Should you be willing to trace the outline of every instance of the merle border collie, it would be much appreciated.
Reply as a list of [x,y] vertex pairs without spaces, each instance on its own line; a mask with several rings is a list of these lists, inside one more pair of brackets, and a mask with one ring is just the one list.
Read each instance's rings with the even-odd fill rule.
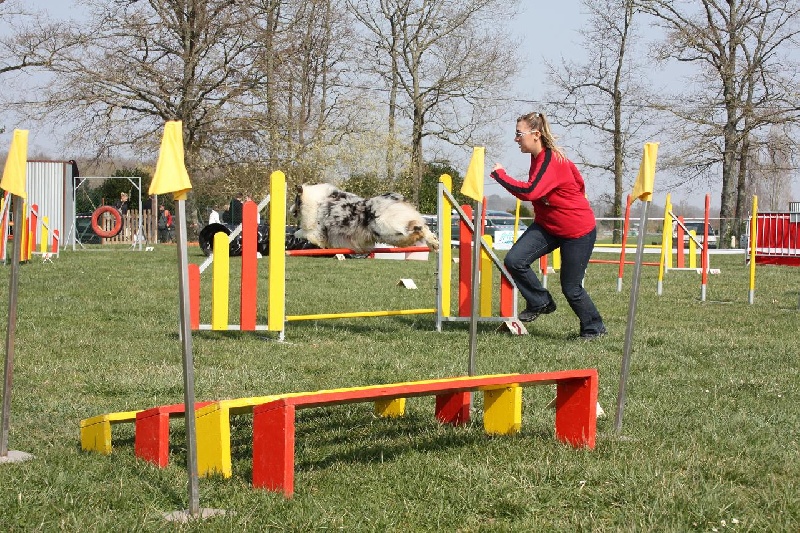
[[306,184],[298,186],[294,203],[289,210],[290,214],[299,220],[300,229],[295,235],[323,248],[348,248],[360,253],[370,252],[379,243],[400,247],[412,246],[423,243],[435,252],[440,248],[436,234],[432,233],[419,212],[398,193],[387,193],[366,199],[340,189],[328,183],[310,185]]

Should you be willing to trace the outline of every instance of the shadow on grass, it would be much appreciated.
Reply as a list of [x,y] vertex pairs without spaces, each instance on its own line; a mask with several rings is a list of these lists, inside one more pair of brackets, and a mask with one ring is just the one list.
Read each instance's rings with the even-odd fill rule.
[[[436,422],[431,409],[430,415],[421,412],[411,413],[399,418],[383,418],[362,412],[354,412],[342,406],[298,411],[295,440],[295,473],[328,469],[337,464],[368,464],[390,462],[409,454],[442,453],[457,454],[466,449],[484,446],[495,439],[528,438],[545,442],[555,442],[552,419],[532,424],[512,437],[488,435],[484,432],[480,413],[473,413],[469,422],[461,427]],[[233,476],[249,483],[252,478],[252,418],[247,416],[232,417],[231,430],[231,452]],[[185,453],[184,446],[176,444],[174,453]]]

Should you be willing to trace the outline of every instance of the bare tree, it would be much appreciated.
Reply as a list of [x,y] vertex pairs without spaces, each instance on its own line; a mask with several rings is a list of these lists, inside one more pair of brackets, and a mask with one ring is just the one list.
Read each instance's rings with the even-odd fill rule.
[[[247,100],[238,102],[246,112],[242,117],[239,130],[249,144],[247,160],[262,161],[270,167],[288,170],[290,182],[320,181],[328,178],[330,168],[335,165],[337,148],[351,128],[352,116],[358,116],[354,100],[343,73],[352,69],[349,41],[351,21],[347,17],[341,0],[257,0],[252,3],[256,17],[248,27],[259,44],[252,55],[253,67],[264,77],[247,90]],[[242,159],[241,149],[230,157]]]
[[791,189],[792,173],[797,167],[794,161],[796,157],[791,134],[787,125],[772,126],[765,142],[758,149],[750,152],[751,161],[748,165],[748,178],[745,192],[747,196],[758,195],[759,199],[759,209],[769,211],[780,211],[788,209],[787,199],[791,197]]
[[787,87],[796,86],[796,68],[792,68],[791,51],[796,49],[796,38],[800,29],[800,7],[796,0],[702,0],[694,4],[678,3],[667,0],[643,0],[644,9],[656,18],[667,32],[667,38],[657,52],[658,59],[697,64],[701,78],[696,90],[683,95],[667,108],[691,126],[691,142],[682,155],[684,169],[690,172],[706,171],[721,164],[722,189],[720,201],[721,231],[723,244],[739,232],[744,211],[744,187],[753,135],[771,125],[797,119],[796,91],[793,102]]
[[348,6],[367,31],[367,35],[360,44],[362,56],[369,59],[363,62],[363,68],[369,76],[365,81],[369,84],[373,76],[380,80],[380,86],[386,89],[388,96],[385,132],[375,132],[385,140],[385,168],[387,184],[394,184],[398,174],[398,139],[399,135],[398,120],[398,103],[400,83],[400,56],[401,36],[400,32],[402,11],[400,3],[389,0],[382,0],[378,2],[369,2],[348,0]]
[[[0,24],[5,25],[6,31],[0,39],[0,74],[3,78],[3,84],[7,87],[13,86],[11,76],[15,74],[39,72],[51,66],[56,56],[76,43],[60,25],[48,21],[41,13],[28,11],[21,6],[19,2],[0,0]],[[7,90],[2,93],[4,107],[13,107],[16,100],[12,100],[14,93]],[[5,129],[0,128],[0,134]]]
[[60,123],[72,124],[74,140],[91,146],[97,157],[112,152],[153,154],[164,120],[182,120],[186,161],[196,189],[205,183],[224,184],[231,190],[241,191],[240,183],[264,182],[270,167],[288,169],[299,180],[324,176],[328,146],[336,144],[335,136],[348,114],[335,112],[343,103],[337,73],[343,70],[347,26],[339,0],[252,0],[244,3],[225,0],[143,0],[129,1],[83,0],[88,13],[83,23],[72,26],[69,43],[80,45],[57,50],[47,67],[53,78],[41,91],[30,91],[31,98],[20,105],[32,116],[58,117]]
[[134,2],[110,2],[102,0],[87,0],[88,16],[85,25],[74,27],[75,37],[81,39],[82,49],[73,48],[60,55],[51,67],[56,76],[43,98],[36,102],[37,108],[53,115],[68,117],[82,137],[91,139],[99,151],[119,147],[151,147],[165,120],[183,120],[185,150],[189,167],[193,169],[200,167],[202,150],[218,126],[232,119],[237,109],[231,105],[253,84],[262,81],[261,74],[250,65],[253,50],[257,43],[241,29],[252,12],[223,0],[145,0]]
[[[583,0],[582,4],[589,12],[588,26],[579,31],[588,56],[580,63],[565,60],[547,63],[550,81],[553,88],[546,97],[551,104],[547,106],[553,122],[582,129],[599,142],[574,147],[578,154],[576,160],[583,166],[601,172],[613,182],[613,210],[609,215],[621,219],[625,203],[623,196],[626,185],[624,178],[628,160],[640,155],[639,149],[653,114],[645,105],[647,94],[640,83],[644,76],[644,67],[635,60],[631,52],[636,34],[634,23],[637,11],[635,0]],[[614,242],[619,242],[621,235],[621,223],[615,223]]]
[[[408,188],[414,202],[418,204],[423,172],[423,139],[433,137],[454,145],[463,146],[474,142],[480,127],[495,117],[501,84],[497,82],[515,74],[514,51],[505,40],[494,38],[492,23],[497,24],[513,14],[517,2],[505,0],[348,0],[351,10],[366,29],[366,39],[372,52],[372,69],[379,74],[390,95],[386,121],[391,129],[396,128],[398,112],[402,112],[410,125],[411,165],[411,180]],[[387,152],[387,164],[392,165],[394,154],[391,147]]]

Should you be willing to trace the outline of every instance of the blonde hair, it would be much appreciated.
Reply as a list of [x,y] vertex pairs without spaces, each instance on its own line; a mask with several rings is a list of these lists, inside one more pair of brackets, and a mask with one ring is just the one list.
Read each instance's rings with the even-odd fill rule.
[[538,130],[541,134],[541,141],[543,146],[550,149],[561,158],[566,158],[562,149],[556,145],[556,140],[550,129],[549,123],[543,113],[532,112],[521,116],[516,121],[526,123],[531,130]]

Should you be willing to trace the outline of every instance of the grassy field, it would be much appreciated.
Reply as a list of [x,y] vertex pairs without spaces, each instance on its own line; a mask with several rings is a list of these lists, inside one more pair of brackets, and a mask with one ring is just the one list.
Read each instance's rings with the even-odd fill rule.
[[[668,273],[661,297],[656,295],[656,268],[644,268],[622,438],[614,436],[613,422],[633,268],[627,270],[623,293],[616,293],[616,266],[591,264],[585,284],[603,314],[610,334],[596,343],[573,340],[579,324],[558,290],[558,275],[548,276],[559,310],[530,324],[528,337],[496,333],[496,324],[479,325],[477,373],[533,372],[596,367],[600,375],[600,402],[609,415],[599,420],[596,450],[576,450],[553,439],[552,387],[524,388],[523,427],[516,436],[491,437],[483,434],[479,394],[471,424],[456,428],[435,423],[431,397],[409,399],[404,419],[376,419],[369,403],[299,411],[294,499],[251,488],[251,417],[233,418],[233,477],[200,479],[200,506],[230,510],[227,516],[181,527],[164,521],[162,514],[188,507],[185,439],[182,420],[172,421],[170,466],[161,470],[134,457],[132,423],[114,426],[114,453],[106,456],[80,451],[79,420],[104,413],[183,402],[181,352],[178,330],[176,247],[161,244],[153,252],[107,251],[65,252],[51,264],[35,260],[21,266],[10,448],[34,454],[34,461],[0,465],[0,529],[7,531],[240,531],[337,529],[352,531],[800,531],[800,419],[798,313],[799,270],[786,267],[758,267],[755,304],[748,305],[748,271],[741,256],[712,256],[712,266],[722,273],[710,277],[706,302],[700,302],[700,276],[685,272]],[[431,315],[289,323],[284,344],[271,333],[198,332],[193,335],[197,400],[208,400],[464,375],[469,353],[467,324],[449,324],[436,333]],[[428,262],[291,258],[287,266],[287,314],[435,307],[435,261]],[[209,322],[210,280],[203,278],[203,322]],[[399,278],[415,279],[417,291],[396,286]],[[2,324],[6,325],[7,289],[1,288]],[[204,260],[197,248],[189,249],[190,262]],[[262,274],[259,289],[263,301],[267,277]],[[231,298],[231,317],[237,317],[237,298]],[[259,323],[265,323],[266,308],[261,304]]]

